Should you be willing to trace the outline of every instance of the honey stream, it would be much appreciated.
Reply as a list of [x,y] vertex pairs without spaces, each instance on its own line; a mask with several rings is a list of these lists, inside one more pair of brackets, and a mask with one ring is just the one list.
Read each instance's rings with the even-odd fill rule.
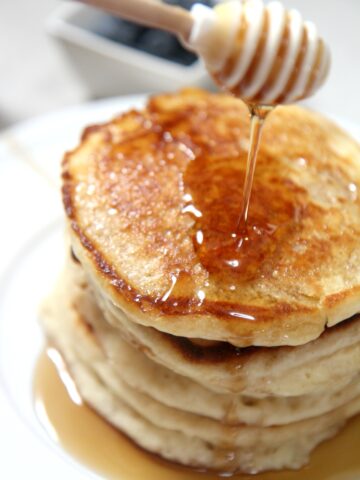
[[[218,474],[197,472],[174,465],[148,453],[143,451],[105,421],[90,408],[76,399],[71,382],[67,384],[68,390],[59,377],[70,380],[60,363],[55,366],[44,350],[39,359],[35,370],[34,383],[35,408],[41,422],[49,434],[74,458],[94,472],[109,480],[214,480],[219,478]],[[354,419],[333,439],[326,442],[315,450],[308,465],[300,471],[291,471],[271,472],[254,476],[250,475],[236,475],[231,478],[242,480],[354,480],[360,479],[360,417]]]
[[250,142],[247,161],[244,185],[243,188],[243,195],[240,215],[237,227],[238,231],[245,227],[247,222],[254,176],[258,152],[260,145],[262,132],[266,118],[273,109],[274,107],[270,106],[254,105],[249,104],[248,106],[250,113],[250,118],[251,122],[250,127]]

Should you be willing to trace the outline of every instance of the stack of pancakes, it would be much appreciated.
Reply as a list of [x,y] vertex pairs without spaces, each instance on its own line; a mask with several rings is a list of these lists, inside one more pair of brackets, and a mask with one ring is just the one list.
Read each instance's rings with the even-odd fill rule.
[[349,419],[360,411],[360,201],[357,190],[360,180],[360,148],[352,139],[326,119],[298,107],[277,107],[267,119],[257,165],[247,226],[238,224],[249,139],[248,109],[241,102],[224,95],[214,95],[193,89],[178,93],[152,97],[143,111],[130,111],[108,123],[86,129],[79,147],[65,156],[63,167],[63,198],[68,219],[72,251],[58,285],[44,309],[43,324],[49,340],[60,350],[84,400],[143,448],[184,465],[227,472],[240,471],[254,473],[271,469],[298,468],[305,464],[316,445],[335,434]]

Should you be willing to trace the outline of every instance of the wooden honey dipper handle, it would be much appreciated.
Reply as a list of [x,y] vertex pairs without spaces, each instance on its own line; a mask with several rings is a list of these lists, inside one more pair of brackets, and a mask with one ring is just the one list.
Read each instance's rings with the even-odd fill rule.
[[114,15],[143,25],[162,29],[173,33],[185,40],[188,39],[193,25],[193,21],[192,17],[188,11],[182,8],[165,4],[159,1],[149,0],[80,0],[81,2],[106,11]]

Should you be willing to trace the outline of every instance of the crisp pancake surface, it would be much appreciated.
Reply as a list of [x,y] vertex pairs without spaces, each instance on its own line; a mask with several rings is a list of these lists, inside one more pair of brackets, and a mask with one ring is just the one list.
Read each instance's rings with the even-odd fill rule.
[[360,202],[356,192],[360,181],[360,150],[358,145],[332,123],[317,115],[297,107],[276,108],[266,123],[255,176],[247,230],[237,230],[248,147],[249,125],[247,109],[241,102],[224,95],[213,95],[197,90],[187,90],[178,94],[154,96],[142,112],[131,111],[104,125],[87,128],[79,148],[66,155],[63,166],[63,198],[72,229],[72,241],[76,254],[91,277],[111,299],[113,303],[133,321],[176,335],[226,341],[238,346],[259,345],[300,345],[318,337],[325,328],[346,319],[360,310]]

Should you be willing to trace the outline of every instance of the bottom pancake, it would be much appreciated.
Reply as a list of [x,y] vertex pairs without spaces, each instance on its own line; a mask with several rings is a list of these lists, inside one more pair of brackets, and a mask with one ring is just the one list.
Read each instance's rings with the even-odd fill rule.
[[[335,434],[348,418],[360,411],[360,397],[357,391],[359,382],[347,387],[352,394],[326,413],[307,420],[291,422],[287,425],[272,427],[249,425],[228,425],[209,416],[206,409],[205,389],[194,382],[178,375],[150,361],[152,372],[151,380],[159,375],[163,382],[157,384],[157,393],[140,391],[138,387],[146,380],[149,369],[144,369],[144,355],[120,339],[117,344],[118,352],[120,344],[129,356],[118,353],[115,358],[108,355],[108,341],[104,339],[104,334],[88,320],[98,315],[98,323],[106,326],[105,321],[94,304],[85,281],[79,275],[76,280],[68,271],[61,280],[52,299],[45,307],[43,313],[43,324],[50,339],[58,347],[64,358],[84,400],[92,406],[105,418],[144,448],[176,462],[196,467],[230,472],[241,471],[253,473],[271,469],[297,468],[306,463],[310,452],[317,444]],[[177,381],[186,389],[188,399],[198,402],[198,407],[189,412],[181,404],[171,400],[170,390],[162,385],[172,383],[174,397],[177,392]],[[209,391],[208,395],[215,404],[214,396],[224,404],[229,398]],[[261,399],[271,414],[271,402]],[[130,376],[135,376],[137,382],[129,383]],[[130,361],[133,375],[127,375]],[[288,420],[291,420],[290,410],[288,406]],[[111,336],[116,342],[116,331]],[[272,404],[276,411],[276,398]],[[287,400],[281,399],[280,406]]]

